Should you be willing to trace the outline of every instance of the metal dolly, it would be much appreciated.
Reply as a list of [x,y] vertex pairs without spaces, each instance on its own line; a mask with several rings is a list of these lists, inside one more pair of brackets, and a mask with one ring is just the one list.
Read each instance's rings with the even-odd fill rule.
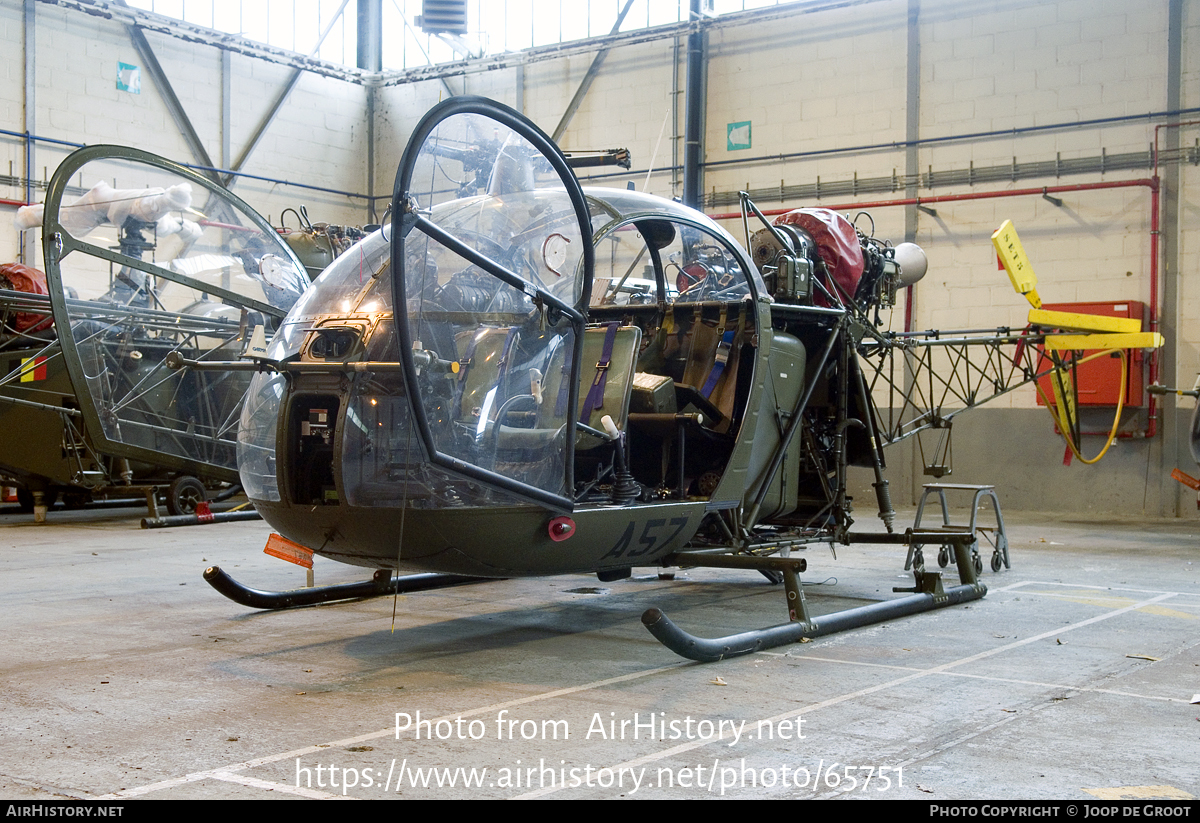
[[[942,529],[948,531],[965,531],[966,527],[950,525],[946,491],[973,491],[969,531],[973,534],[980,533],[984,535],[992,547],[991,570],[999,573],[1002,563],[1004,568],[1011,569],[1007,536],[1002,517],[999,501],[992,485],[978,485],[933,483],[925,485],[917,510],[913,531],[919,531],[926,501],[930,494],[936,494],[941,507],[943,524]],[[995,528],[978,526],[980,500],[984,498],[990,499],[996,518]],[[909,571],[914,565],[923,566],[923,544],[915,543],[910,545],[904,568]],[[939,548],[938,559],[939,566],[944,568],[950,563],[955,561],[948,544],[944,544]],[[976,573],[982,573],[982,561],[978,551],[978,539],[972,547],[971,554]]]

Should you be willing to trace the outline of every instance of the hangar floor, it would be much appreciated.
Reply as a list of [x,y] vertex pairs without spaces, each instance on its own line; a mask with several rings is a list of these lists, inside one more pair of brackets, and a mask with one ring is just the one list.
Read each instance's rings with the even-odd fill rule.
[[[982,575],[990,590],[985,600],[716,664],[700,665],[677,659],[646,632],[637,617],[653,604],[688,630],[710,636],[784,621],[783,592],[755,574],[696,569],[664,582],[649,570],[614,584],[583,576],[509,581],[272,614],[252,612],[219,596],[200,579],[203,568],[216,562],[248,586],[282,589],[303,585],[303,571],[261,553],[269,530],[261,521],[142,532],[137,508],[50,513],[50,525],[34,525],[32,516],[0,512],[0,585],[5,641],[0,648],[0,795],[13,799],[124,797],[170,798],[857,797],[940,799],[1077,799],[1200,796],[1200,705],[1189,705],[1200,689],[1200,521],[1036,516],[1006,511],[1014,569]],[[814,613],[889,596],[893,585],[909,585],[894,547],[856,546],[809,551],[808,598]],[[363,580],[362,570],[317,560],[318,584]]]

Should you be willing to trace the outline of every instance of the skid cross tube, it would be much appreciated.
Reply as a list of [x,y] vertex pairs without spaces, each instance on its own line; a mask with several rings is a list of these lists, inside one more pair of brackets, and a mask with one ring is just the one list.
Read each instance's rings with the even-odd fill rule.
[[241,605],[253,608],[273,610],[315,605],[342,600],[359,599],[435,589],[488,581],[495,579],[461,575],[425,573],[394,577],[386,570],[381,570],[369,581],[279,592],[259,590],[243,586],[216,565],[204,570],[204,579],[221,594]]
[[206,515],[194,514],[185,514],[163,517],[149,517],[141,519],[141,529],[148,529],[164,528],[255,520],[262,520],[261,514],[252,509],[223,512],[214,512]]
[[[915,587],[898,591],[915,592],[906,597],[871,604],[815,617],[809,617],[797,576],[795,593],[789,579],[787,588],[790,622],[770,627],[717,638],[700,638],[683,631],[658,608],[648,609],[642,616],[642,622],[661,643],[682,657],[701,662],[713,662],[867,625],[980,599],[986,594],[986,586],[978,582],[970,554],[974,536],[966,533],[941,533],[939,539],[954,545],[961,585],[943,589],[939,572],[914,571]],[[921,539],[926,535],[908,530],[904,535],[876,534],[851,536],[850,542],[893,543],[902,544]]]

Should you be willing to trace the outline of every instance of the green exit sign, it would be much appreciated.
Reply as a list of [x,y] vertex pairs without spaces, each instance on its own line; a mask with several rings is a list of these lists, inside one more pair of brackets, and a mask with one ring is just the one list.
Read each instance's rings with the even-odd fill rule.
[[744,121],[727,124],[727,150],[731,151],[751,148],[751,121]]

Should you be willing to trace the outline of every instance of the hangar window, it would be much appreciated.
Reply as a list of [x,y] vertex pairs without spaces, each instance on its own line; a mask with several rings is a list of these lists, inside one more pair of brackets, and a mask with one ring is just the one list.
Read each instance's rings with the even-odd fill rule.
[[[647,0],[465,0],[466,32],[434,31],[435,26],[422,25],[423,0],[382,0],[382,58],[384,70],[400,71],[467,59],[553,46],[611,35],[687,23],[689,3]],[[251,2],[231,2],[227,0],[127,0],[130,7],[303,55],[336,65],[357,65],[357,3],[346,0],[255,0]],[[705,14],[713,17],[783,4],[788,0],[709,0]]]

